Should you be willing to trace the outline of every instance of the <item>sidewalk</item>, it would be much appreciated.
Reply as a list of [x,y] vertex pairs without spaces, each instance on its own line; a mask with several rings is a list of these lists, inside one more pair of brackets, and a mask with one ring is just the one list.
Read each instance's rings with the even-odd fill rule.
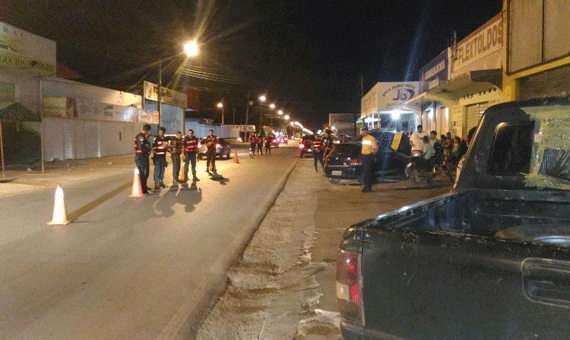
[[337,248],[343,231],[350,225],[404,205],[449,191],[450,185],[422,188],[404,182],[375,185],[371,194],[362,194],[359,186],[343,185],[331,185],[321,173],[314,173],[311,159],[302,159],[297,165],[283,191],[261,224],[240,260],[228,273],[229,286],[198,332],[198,339],[297,339],[301,340],[316,339],[340,339],[335,287],[336,259]]

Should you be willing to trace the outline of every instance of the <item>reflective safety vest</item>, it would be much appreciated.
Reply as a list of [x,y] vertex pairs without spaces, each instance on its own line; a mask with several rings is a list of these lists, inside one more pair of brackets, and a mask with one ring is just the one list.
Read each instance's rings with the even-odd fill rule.
[[171,154],[180,154],[182,151],[183,147],[183,143],[182,138],[175,138],[171,140],[170,151]]
[[257,138],[257,144],[262,145],[263,145],[263,139],[261,136]]
[[150,144],[147,139],[145,135],[146,134],[140,133],[135,136],[134,141],[134,146],[136,154],[144,155],[148,155],[151,149]]
[[184,151],[187,152],[198,152],[199,147],[199,143],[198,138],[194,136],[190,137],[186,136],[184,139]]
[[318,152],[317,153],[321,151],[322,142],[321,139],[317,138],[312,142],[311,147],[311,148],[314,152]]
[[211,151],[216,149],[216,146],[217,138],[214,134],[213,136],[210,136],[206,137],[205,141],[207,145],[208,150],[210,150]]
[[165,138],[160,136],[157,136],[154,141],[153,145],[154,149],[154,155],[159,156],[166,155],[166,152],[168,148],[168,145]]

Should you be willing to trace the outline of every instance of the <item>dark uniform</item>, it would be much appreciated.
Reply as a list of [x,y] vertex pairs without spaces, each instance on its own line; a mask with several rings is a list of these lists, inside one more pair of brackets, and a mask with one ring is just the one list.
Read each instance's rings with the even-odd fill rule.
[[263,154],[263,138],[261,135],[257,137],[257,142],[258,154]]
[[170,150],[172,163],[173,167],[172,166],[173,182],[175,184],[179,182],[179,176],[181,164],[181,155],[183,147],[183,143],[182,138],[175,137],[175,138],[171,140]]
[[324,165],[323,154],[324,152],[322,146],[322,140],[318,137],[317,136],[313,142],[312,141],[311,147],[313,154],[315,171],[318,172],[318,163],[319,161],[324,172]]
[[185,155],[184,176],[185,180],[189,179],[188,178],[189,163],[191,164],[191,168],[193,177],[193,181],[196,182],[198,179],[196,175],[196,157],[198,152],[199,146],[199,142],[198,138],[194,136],[190,137],[187,134],[184,138],[184,151]]
[[271,153],[271,143],[273,138],[268,136],[265,140],[265,150],[266,154],[270,155]]
[[140,133],[135,136],[134,140],[135,156],[135,162],[139,172],[141,183],[143,193],[148,193],[147,181],[149,174],[149,154],[151,150],[150,144],[145,134]]
[[333,140],[330,136],[330,135],[325,138],[322,139],[322,147],[321,145],[322,151],[322,156],[325,166],[327,162],[327,156],[329,155],[333,148]]
[[256,147],[257,143],[256,142],[256,138],[255,136],[251,136],[249,141],[250,143],[250,151],[251,155],[255,155],[256,151]]
[[207,146],[207,152],[206,157],[207,155],[206,171],[210,171],[210,165],[213,172],[217,172],[216,171],[215,161],[217,153],[216,148],[217,137],[214,135],[205,138],[205,142]]
[[153,144],[154,160],[154,175],[155,189],[159,189],[161,187],[165,187],[163,182],[165,169],[167,165],[166,158],[166,153],[168,149],[168,145],[166,139],[160,136],[156,136]]

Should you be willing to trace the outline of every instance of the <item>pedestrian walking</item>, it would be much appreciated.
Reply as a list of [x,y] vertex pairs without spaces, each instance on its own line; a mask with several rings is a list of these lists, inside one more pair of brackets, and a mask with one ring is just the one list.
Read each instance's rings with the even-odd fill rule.
[[265,151],[266,155],[271,155],[271,143],[273,139],[273,137],[269,136],[268,135],[265,139]]
[[207,148],[207,154],[206,152],[207,159],[206,168],[206,172],[210,172],[210,169],[212,169],[211,171],[215,173],[217,171],[216,168],[215,161],[217,154],[216,145],[217,141],[217,137],[214,135],[214,131],[213,130],[209,130],[209,135],[205,140]]
[[257,144],[255,135],[252,135],[249,140],[250,144],[250,152],[249,154],[251,159],[256,153],[256,146]]
[[189,165],[191,165],[191,169],[193,177],[193,182],[199,181],[196,174],[196,157],[198,152],[199,146],[199,142],[198,138],[194,136],[194,131],[191,129],[189,129],[184,139],[184,155],[185,159],[184,168],[184,180],[187,181],[188,179]]
[[136,135],[134,139],[135,155],[135,163],[138,169],[141,182],[142,191],[144,194],[148,194],[149,190],[147,186],[147,181],[149,174],[149,155],[151,151],[151,146],[148,140],[150,133],[151,128],[149,124],[144,124],[142,130]]
[[260,133],[257,138],[257,147],[258,153],[259,155],[263,155],[263,142],[264,140]]
[[371,192],[372,178],[373,167],[374,161],[374,156],[378,149],[378,146],[375,138],[369,134],[369,131],[367,127],[362,128],[362,136],[363,134],[361,150],[363,168],[362,173],[363,187],[362,192]]
[[164,177],[165,168],[167,167],[166,154],[168,149],[168,145],[166,140],[164,136],[166,131],[164,127],[160,127],[157,135],[153,143],[153,150],[154,174],[155,190],[159,190],[166,187],[163,181]]
[[311,149],[313,154],[314,162],[314,166],[315,172],[318,172],[318,163],[320,162],[322,170],[324,171],[324,163],[323,156],[322,139],[317,136],[316,136],[311,145]]

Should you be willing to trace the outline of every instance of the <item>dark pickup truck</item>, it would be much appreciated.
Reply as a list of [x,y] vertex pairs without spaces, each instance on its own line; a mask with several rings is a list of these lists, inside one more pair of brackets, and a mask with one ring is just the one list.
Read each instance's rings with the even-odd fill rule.
[[463,162],[460,174],[452,192],[432,199],[404,207],[350,227],[345,231],[340,246],[336,283],[338,300],[342,318],[341,328],[345,340],[360,339],[570,339],[570,98],[549,98],[496,105],[486,111]]

